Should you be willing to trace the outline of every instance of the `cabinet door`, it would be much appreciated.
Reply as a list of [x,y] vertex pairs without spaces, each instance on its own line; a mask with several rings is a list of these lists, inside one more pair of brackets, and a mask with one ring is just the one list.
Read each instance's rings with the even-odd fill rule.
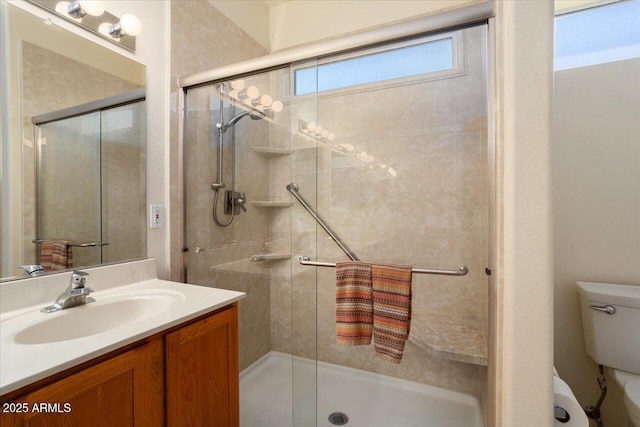
[[239,387],[237,305],[235,304],[229,308],[165,336],[166,409],[167,427],[197,426],[218,427],[239,427]]
[[13,406],[6,406],[12,413],[2,413],[0,425],[4,427],[87,427],[91,426],[100,427],[159,427],[163,425],[164,418],[163,405],[163,355],[162,340],[157,339],[74,374],[16,399],[12,402]]

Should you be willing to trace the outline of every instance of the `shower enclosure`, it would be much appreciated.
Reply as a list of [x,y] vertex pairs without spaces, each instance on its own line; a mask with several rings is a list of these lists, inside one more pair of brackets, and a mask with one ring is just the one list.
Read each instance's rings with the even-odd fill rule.
[[144,90],[137,90],[90,103],[33,117],[36,146],[35,201],[35,239],[29,237],[25,242],[25,253],[32,254],[36,264],[40,264],[40,245],[46,240],[64,240],[71,250],[74,266],[87,266],[143,257],[146,253],[145,203],[146,199],[145,133],[140,124],[145,123]]
[[[184,239],[186,282],[247,292],[240,304],[241,423],[243,427],[352,425],[357,426],[483,426],[480,407],[486,393],[487,330],[489,235],[489,153],[487,51],[487,24],[482,24],[449,31],[406,38],[238,75],[226,75],[217,80],[184,85]],[[403,264],[435,271],[412,276],[412,330],[399,365],[377,358],[372,346],[339,346],[335,339],[335,272],[331,264],[352,257],[369,262]],[[218,205],[218,221],[214,220],[214,199],[222,184],[232,182],[246,209],[225,227],[215,224],[230,218]]]

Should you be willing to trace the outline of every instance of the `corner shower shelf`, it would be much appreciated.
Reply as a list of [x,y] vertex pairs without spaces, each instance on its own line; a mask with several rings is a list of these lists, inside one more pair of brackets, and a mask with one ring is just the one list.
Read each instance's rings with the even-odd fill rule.
[[256,152],[265,156],[270,157],[283,156],[292,154],[292,150],[284,148],[277,148],[260,146],[256,146],[251,148]]
[[477,321],[452,316],[433,314],[425,314],[413,313],[409,340],[421,348],[439,357],[460,362],[487,366],[487,347],[485,331],[481,323]]
[[274,261],[290,259],[292,255],[293,254],[283,254],[276,253],[272,254],[260,254],[252,255],[250,259],[253,262]]
[[251,201],[249,202],[252,206],[262,208],[280,208],[289,207],[293,206],[293,202],[285,201]]

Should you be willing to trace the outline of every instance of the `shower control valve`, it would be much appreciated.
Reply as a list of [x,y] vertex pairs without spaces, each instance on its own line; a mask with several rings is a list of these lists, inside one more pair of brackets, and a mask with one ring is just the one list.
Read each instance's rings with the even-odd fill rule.
[[246,209],[245,205],[247,201],[245,193],[243,192],[241,196],[242,197],[238,197],[235,202],[237,206],[239,206],[242,210],[242,211],[246,213],[247,211],[247,207]]
[[225,194],[224,213],[229,215],[231,214],[236,215],[240,214],[240,208],[243,212],[247,212],[246,204],[247,200],[245,193],[238,192],[229,190],[225,190]]

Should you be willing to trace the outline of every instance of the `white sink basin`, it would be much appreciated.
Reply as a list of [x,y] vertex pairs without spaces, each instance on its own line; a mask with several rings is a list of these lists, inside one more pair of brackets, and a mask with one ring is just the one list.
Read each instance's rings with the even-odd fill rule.
[[182,293],[170,290],[161,290],[148,289],[137,291],[106,294],[100,296],[96,295],[96,302],[67,309],[52,313],[31,312],[2,323],[4,328],[13,328],[12,340],[14,343],[23,345],[52,343],[86,337],[103,333],[162,314],[170,309],[172,305],[184,301],[185,297]]

